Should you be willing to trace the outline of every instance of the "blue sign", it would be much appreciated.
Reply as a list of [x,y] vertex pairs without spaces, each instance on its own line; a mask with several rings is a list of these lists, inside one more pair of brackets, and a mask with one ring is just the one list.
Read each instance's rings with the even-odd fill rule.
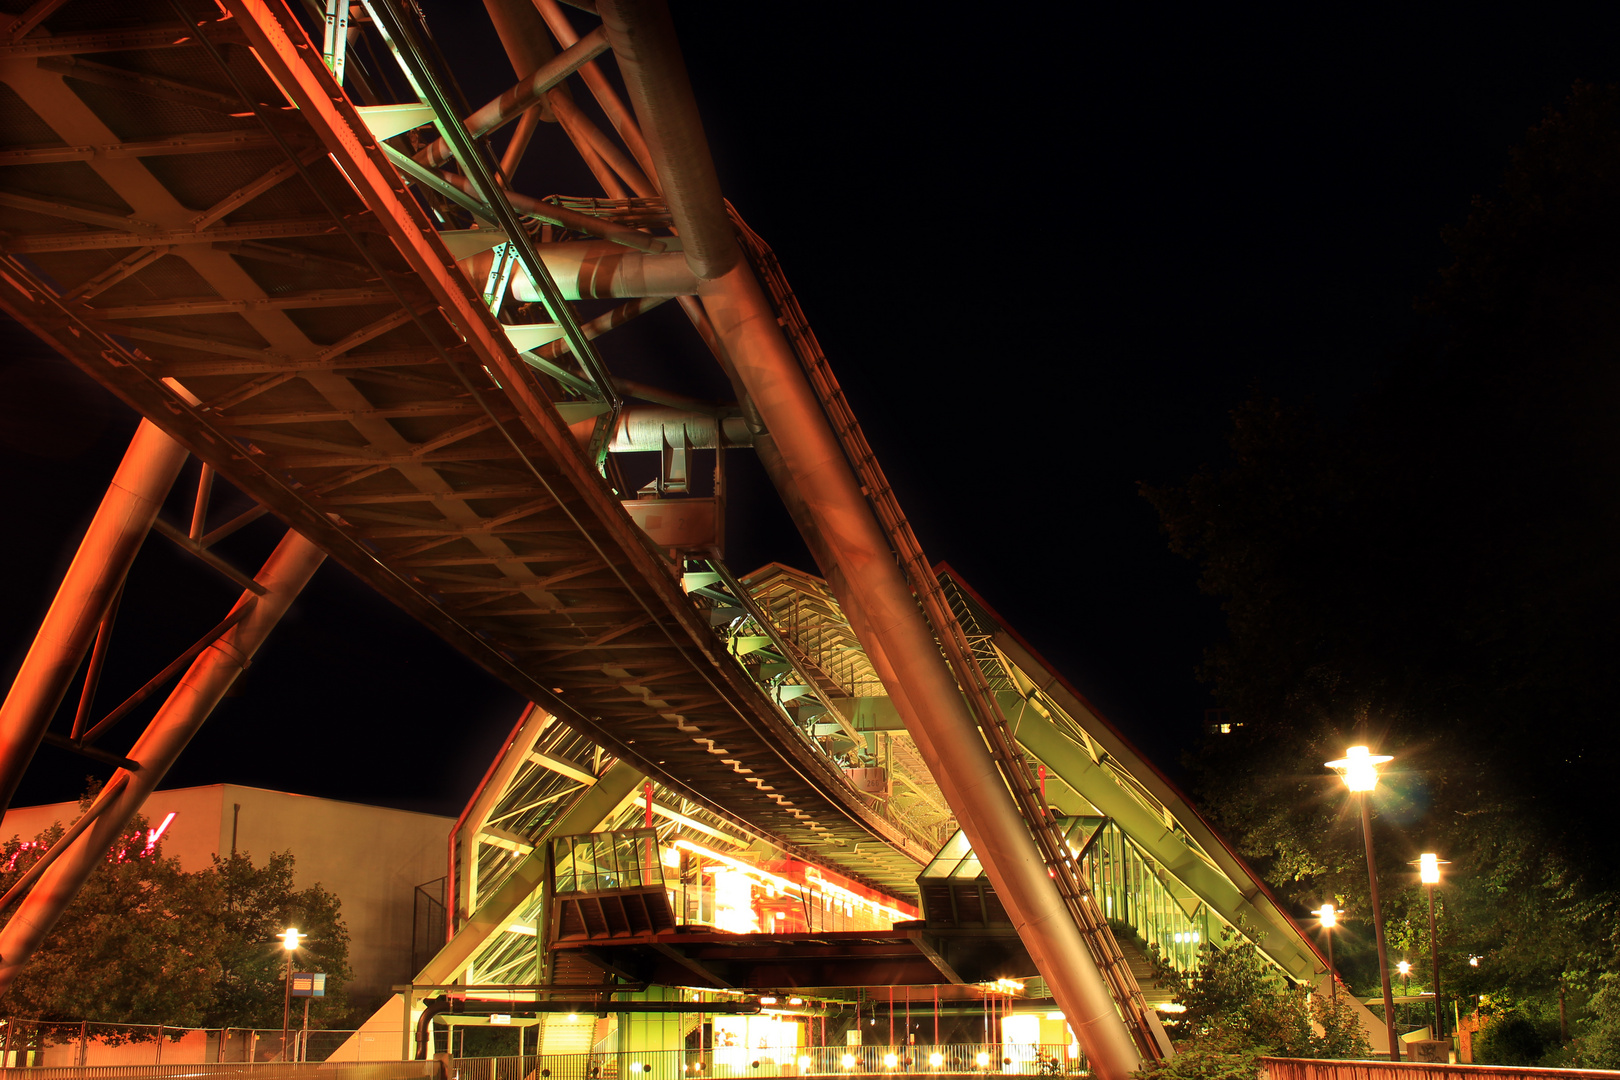
[[308,973],[292,972],[291,997],[324,997],[326,977],[325,973]]

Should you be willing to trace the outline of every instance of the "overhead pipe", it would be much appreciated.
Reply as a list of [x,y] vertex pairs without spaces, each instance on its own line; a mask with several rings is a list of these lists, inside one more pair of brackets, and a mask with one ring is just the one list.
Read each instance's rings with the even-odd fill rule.
[[289,532],[274,550],[255,579],[265,592],[244,591],[233,609],[252,608],[228,633],[208,647],[193,663],[127,755],[139,768],[116,772],[107,786],[122,785],[110,803],[40,878],[0,933],[0,994],[4,994],[120,834],[243,670],[326,556],[323,551],[295,532]]
[[1028,949],[1102,1080],[1124,1080],[1142,1064],[1133,1039],[990,753],[833,432],[763,291],[735,243],[667,8],[660,0],[599,0],[598,6],[646,136],[707,315],[805,503],[804,507],[846,578],[840,602],[859,609],[871,635],[862,644],[882,650],[896,680],[890,695],[909,699],[908,728],[1003,901]]
[[751,445],[754,437],[740,415],[723,417],[660,406],[628,406],[622,410],[609,437],[607,448],[613,452],[624,453],[661,451],[667,446],[684,445],[692,449],[715,449],[723,445],[727,447]]
[[[617,244],[594,241],[575,241],[534,245],[537,253],[566,300],[639,297],[668,297],[695,294],[699,284],[680,252],[644,252],[628,250]],[[512,272],[510,289],[515,300],[536,303],[542,297],[521,264]],[[486,280],[494,255],[487,250],[462,261],[463,269],[475,283]]]
[[719,279],[742,259],[724,203],[705,135],[692,96],[684,60],[676,42],[667,8],[659,2],[602,2],[598,8],[663,187],[664,196],[678,227],[692,271],[701,279]]
[[103,619],[188,455],[186,450],[149,421],[142,420],[110,484],[0,709],[0,813],[8,806]]

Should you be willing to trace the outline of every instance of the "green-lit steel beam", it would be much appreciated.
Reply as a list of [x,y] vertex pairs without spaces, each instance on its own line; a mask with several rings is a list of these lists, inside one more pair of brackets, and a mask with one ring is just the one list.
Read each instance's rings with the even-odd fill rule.
[[544,836],[534,839],[535,849],[523,857],[509,877],[476,907],[465,923],[415,977],[415,983],[442,984],[452,982],[493,935],[501,933],[527,900],[543,884],[545,843],[552,837],[590,833],[600,826],[643,783],[643,773],[625,762],[618,762],[578,797],[572,806],[553,823]]

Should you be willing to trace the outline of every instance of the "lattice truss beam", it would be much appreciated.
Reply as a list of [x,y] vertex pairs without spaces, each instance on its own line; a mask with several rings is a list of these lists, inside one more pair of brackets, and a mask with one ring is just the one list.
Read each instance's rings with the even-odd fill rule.
[[[0,31],[0,305],[355,574],[616,760],[649,774],[674,798],[904,896],[945,819],[919,788],[920,764],[900,751],[906,809],[880,804],[853,788],[794,711],[764,694],[709,621],[708,605],[684,594],[669,550],[655,548],[603,475],[627,388],[607,371],[612,328],[696,287],[671,235],[646,146],[609,80],[600,30],[579,33],[549,0],[537,5],[548,23],[509,38],[544,44],[518,64],[514,88],[467,119],[446,110],[454,85],[430,67],[398,3],[355,5],[349,34],[328,41],[323,64],[318,20],[304,24],[278,3],[197,0],[39,2]],[[602,186],[604,197],[541,200],[506,187],[532,139],[551,154],[572,146]],[[525,832],[492,817],[466,873]],[[514,123],[504,157],[495,166],[475,140]],[[824,698],[859,689],[826,657]],[[539,20],[533,4],[493,5],[512,19]],[[690,399],[645,388],[641,399],[669,404]]]

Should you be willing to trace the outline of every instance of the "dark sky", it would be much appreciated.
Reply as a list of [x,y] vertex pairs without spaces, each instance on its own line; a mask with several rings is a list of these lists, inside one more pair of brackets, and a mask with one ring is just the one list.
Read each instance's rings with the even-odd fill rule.
[[[773,245],[930,557],[947,560],[1160,765],[1172,770],[1210,703],[1193,673],[1203,646],[1219,633],[1218,612],[1196,593],[1192,567],[1168,553],[1137,482],[1173,483],[1222,453],[1227,411],[1254,388],[1341,408],[1374,382],[1415,324],[1410,301],[1445,260],[1439,232],[1494,186],[1513,142],[1578,79],[1614,80],[1620,14],[1541,5],[1498,16],[1460,5],[1382,13],[1187,11],[1146,4],[985,10],[893,5],[683,4],[674,11],[724,187],[744,217]],[[336,568],[324,568],[169,780],[171,786],[231,781],[456,814],[518,712],[515,697]],[[8,482],[10,573],[0,579],[0,662],[14,669],[134,425],[124,408],[8,327],[0,367],[0,465]],[[235,591],[152,538],[137,566],[121,616],[103,709],[220,618]],[[428,0],[429,23],[475,102],[501,91],[504,56],[475,5]],[[737,461],[731,564],[740,572],[773,557],[808,565],[750,465]],[[46,747],[18,801],[72,797],[88,768]],[[229,555],[253,568],[278,535],[268,521],[234,540]],[[517,186],[550,194],[537,162]],[[183,479],[170,516],[188,517]]]

